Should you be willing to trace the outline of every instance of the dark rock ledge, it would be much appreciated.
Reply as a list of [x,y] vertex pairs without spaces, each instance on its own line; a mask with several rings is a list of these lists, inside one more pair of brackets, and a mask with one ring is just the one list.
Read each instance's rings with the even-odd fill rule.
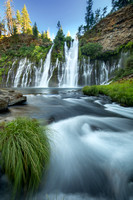
[[18,91],[17,91],[10,89],[0,89],[0,111],[4,111],[8,109],[8,106],[10,106],[18,104],[22,104],[23,103],[27,101],[25,100],[27,100],[25,96],[23,96],[23,94]]

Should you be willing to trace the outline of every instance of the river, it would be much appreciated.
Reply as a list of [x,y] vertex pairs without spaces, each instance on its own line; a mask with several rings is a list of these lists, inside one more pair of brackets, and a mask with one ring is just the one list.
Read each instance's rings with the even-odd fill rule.
[[[41,180],[42,182],[38,192],[32,198],[32,200],[109,200],[124,200],[133,199],[133,128],[133,108],[125,108],[113,103],[106,97],[92,97],[84,96],[81,91],[80,88],[76,89],[53,88],[49,89],[37,88],[29,88],[25,89],[20,89],[27,97],[27,103],[22,106],[19,105],[10,107],[9,112],[1,114],[0,118],[4,118],[8,120],[9,118],[19,116],[28,116],[39,119],[42,124],[48,123],[49,128],[48,135],[50,137],[51,153],[51,157],[49,169],[46,178]],[[0,199],[5,200],[10,200],[10,187],[7,187],[7,182],[6,177],[2,176],[0,182],[2,186],[0,189]]]

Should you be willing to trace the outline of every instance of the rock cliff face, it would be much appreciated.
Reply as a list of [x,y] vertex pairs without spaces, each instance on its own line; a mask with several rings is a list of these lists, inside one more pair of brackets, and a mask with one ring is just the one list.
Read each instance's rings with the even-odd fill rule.
[[129,41],[133,41],[133,4],[131,4],[119,10],[118,11],[108,15],[107,17],[102,19],[91,31],[86,32],[84,36],[82,37],[84,38],[88,41],[86,42],[96,42],[100,43],[103,47],[104,51],[109,50],[113,50],[119,46],[125,44],[127,44]]

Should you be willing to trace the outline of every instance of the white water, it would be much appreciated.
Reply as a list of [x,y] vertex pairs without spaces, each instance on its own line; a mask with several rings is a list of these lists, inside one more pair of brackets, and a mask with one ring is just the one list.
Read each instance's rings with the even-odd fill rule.
[[[93,97],[85,97],[73,90],[57,89],[44,89],[34,88],[34,90],[27,88],[22,90],[28,93],[27,97],[28,103],[26,107],[12,107],[9,114],[14,113],[19,110],[20,115],[32,116],[34,118],[41,119],[42,125],[44,119],[48,121],[51,117],[55,120],[50,125],[47,133],[50,138],[51,153],[49,169],[46,177],[41,181],[41,185],[35,196],[29,200],[102,200],[131,200],[133,196],[133,125],[133,108],[124,108],[120,106],[114,106],[114,104],[102,104],[102,98],[99,102]],[[2,179],[0,191],[0,199],[5,200],[10,200],[10,194],[6,185]],[[23,197],[19,199],[18,200],[25,199]],[[32,93],[37,95],[31,95]]]
[[53,47],[54,46],[52,46],[47,55],[43,68],[43,72],[39,86],[40,87],[48,87],[50,78],[49,78],[52,74],[53,71],[51,71],[51,54]]
[[[133,150],[132,142],[133,140],[133,133],[131,130],[132,125],[132,121],[116,117],[104,117],[82,116],[75,117],[64,120],[54,123],[50,126],[53,131],[50,135],[51,139],[51,151],[52,156],[51,160],[49,173],[45,187],[45,190],[41,191],[37,196],[37,200],[41,199],[43,200],[46,194],[48,193],[48,200],[56,199],[56,194],[58,194],[58,199],[61,200],[63,198],[67,200],[75,199],[82,199],[86,200],[99,199],[124,200],[128,200],[129,191],[129,187],[132,187],[132,185],[128,185],[128,179],[132,176],[133,162],[133,156],[132,158]],[[99,196],[99,198],[93,198],[94,195]],[[106,195],[106,198],[102,198],[102,196]]]
[[65,44],[65,56],[64,73],[62,75],[62,81],[60,83],[60,87],[77,87],[78,85],[78,40],[76,39],[75,38],[74,42],[71,43],[71,46],[69,50],[66,43]]
[[83,59],[81,63],[79,65],[78,58],[78,41],[76,38],[71,44],[70,50],[67,46],[65,42],[64,48],[65,60],[66,61],[62,62],[57,59],[55,64],[54,67],[51,63],[51,55],[53,47],[54,46],[52,46],[47,55],[45,62],[44,63],[41,59],[38,65],[35,64],[35,62],[31,62],[28,58],[24,58],[20,60],[17,68],[17,60],[15,60],[10,68],[8,73],[6,82],[6,86],[23,87],[28,87],[32,86],[39,87],[66,87],[66,88],[70,87],[70,88],[87,85],[98,84],[106,84],[108,81],[111,73],[113,73],[117,68],[122,67],[125,59],[128,55],[127,53],[121,53],[121,56],[119,60],[114,60],[114,61],[111,66],[110,66],[109,62],[99,61],[90,61],[90,58],[87,59],[89,60]]
[[18,87],[20,82],[20,79],[23,74],[27,60],[27,58],[20,60],[18,69],[17,70],[17,71],[14,82],[14,87]]

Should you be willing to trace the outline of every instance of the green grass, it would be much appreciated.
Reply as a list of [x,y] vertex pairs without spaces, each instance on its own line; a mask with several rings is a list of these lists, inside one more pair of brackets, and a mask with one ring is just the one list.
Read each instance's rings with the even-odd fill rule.
[[125,80],[114,82],[109,85],[85,86],[82,91],[85,95],[94,96],[98,96],[99,94],[106,95],[111,97],[112,101],[117,102],[124,106],[133,106],[133,79],[128,79],[130,80]]
[[17,119],[2,125],[2,128],[0,132],[0,143],[1,161],[1,165],[4,172],[8,177],[13,184],[14,188],[13,193],[13,197],[18,193],[16,192],[23,190],[26,194],[31,193],[37,189],[40,183],[43,174],[46,170],[48,166],[50,154],[50,149],[48,139],[46,133],[46,127],[41,127],[37,120],[33,119],[25,118],[17,118]]

